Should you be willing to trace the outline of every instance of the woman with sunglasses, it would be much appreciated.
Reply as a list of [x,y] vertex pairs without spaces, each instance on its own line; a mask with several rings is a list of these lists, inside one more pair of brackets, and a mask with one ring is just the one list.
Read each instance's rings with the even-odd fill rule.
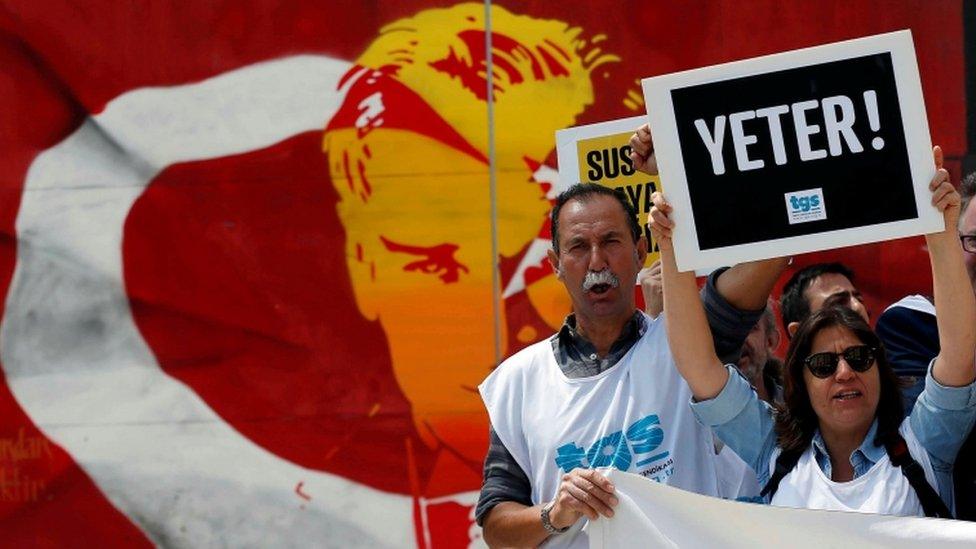
[[860,316],[848,308],[830,307],[811,314],[792,338],[785,363],[785,405],[775,410],[761,400],[731,366],[723,366],[714,353],[693,272],[677,273],[671,239],[670,206],[657,194],[651,226],[661,251],[667,333],[676,364],[695,396],[692,406],[699,420],[715,429],[717,436],[754,469],[768,499],[773,505],[903,515],[945,516],[952,506],[951,473],[957,451],[976,419],[974,352],[976,345],[976,300],[969,284],[956,231],[960,199],[941,164],[941,150],[935,149],[938,170],[930,185],[933,205],[945,216],[945,231],[926,236],[933,276],[941,352],[931,363],[925,388],[909,418],[904,418],[898,383],[877,336]]

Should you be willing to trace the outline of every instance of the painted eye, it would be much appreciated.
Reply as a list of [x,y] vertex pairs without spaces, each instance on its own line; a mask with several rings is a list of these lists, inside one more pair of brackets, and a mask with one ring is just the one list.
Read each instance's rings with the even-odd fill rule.
[[410,272],[414,271],[438,276],[444,284],[457,283],[461,272],[468,273],[469,269],[455,259],[454,254],[460,247],[455,244],[445,243],[429,247],[401,244],[380,236],[380,239],[388,251],[421,257],[419,259],[405,264],[402,270]]

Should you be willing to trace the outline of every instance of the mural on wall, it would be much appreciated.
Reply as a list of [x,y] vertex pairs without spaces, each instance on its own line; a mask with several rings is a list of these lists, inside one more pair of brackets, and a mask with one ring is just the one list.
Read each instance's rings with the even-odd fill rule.
[[[340,198],[337,209],[346,234],[346,258],[358,309],[365,318],[378,320],[387,338],[397,383],[411,404],[414,426],[427,448],[445,450],[479,475],[488,427],[476,387],[496,364],[492,318],[493,278],[491,199],[488,174],[487,91],[483,5],[463,4],[447,10],[431,10],[388,25],[344,77],[345,100],[325,131],[324,150],[328,157],[332,182]],[[553,148],[552,132],[571,123],[595,99],[590,74],[604,63],[616,60],[585,41],[582,30],[561,22],[514,15],[497,6],[492,11],[494,126],[501,136],[520,131],[526,138],[498,145],[496,185],[499,259],[516,260],[546,225],[549,206],[544,186],[532,175]],[[502,349],[509,349],[502,330]]]
[[[0,86],[15,115],[3,121],[0,218],[6,238],[0,252],[5,298],[0,337],[0,518],[4,541],[64,545],[86,538],[111,546],[283,545],[464,547],[481,545],[473,514],[489,427],[475,387],[504,356],[556,331],[569,307],[545,260],[550,203],[558,189],[553,150],[555,129],[640,113],[637,77],[907,26],[914,11],[892,9],[882,22],[860,18],[855,30],[822,26],[799,33],[787,28],[756,44],[708,31],[742,23],[715,3],[602,17],[605,6],[560,6],[534,2],[470,3],[416,2],[388,5],[158,4],[148,11],[107,2],[82,7],[12,2],[2,16],[0,55],[7,69]],[[876,306],[927,284],[928,269],[887,286],[883,267],[925,260],[916,240],[848,252]],[[935,23],[915,28],[924,79],[961,84],[961,27],[949,40]],[[953,91],[928,96],[934,134],[952,155],[962,154],[962,130],[943,121],[960,110]],[[961,21],[951,2],[941,2],[949,21]],[[486,77],[490,50],[492,91]]]

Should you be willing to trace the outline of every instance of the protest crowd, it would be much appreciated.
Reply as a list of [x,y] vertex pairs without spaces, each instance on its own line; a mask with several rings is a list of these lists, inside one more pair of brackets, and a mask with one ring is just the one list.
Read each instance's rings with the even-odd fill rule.
[[[945,230],[925,236],[929,256],[933,282],[933,296],[909,295],[881,312],[872,330],[872,314],[862,301],[853,270],[840,263],[811,264],[798,270],[784,283],[778,305],[769,297],[792,261],[785,257],[743,263],[710,272],[700,289],[694,271],[678,272],[671,238],[677,229],[671,217],[680,214],[661,192],[654,194],[649,226],[662,258],[642,270],[649,246],[630,201],[620,191],[581,182],[559,195],[552,210],[550,263],[574,305],[558,333],[524,349],[499,366],[479,388],[491,421],[490,443],[476,516],[489,546],[586,546],[585,523],[613,515],[619,502],[613,483],[598,471],[599,467],[634,468],[642,476],[698,494],[783,507],[976,520],[976,438],[971,433],[976,417],[976,202],[976,173],[963,178],[957,189],[943,165],[941,148],[935,147],[929,202],[944,218]],[[645,124],[631,138],[633,166],[647,173],[657,173],[657,159],[649,128]],[[635,309],[635,280],[639,281],[645,310]],[[782,334],[789,343],[785,356],[776,356]]]

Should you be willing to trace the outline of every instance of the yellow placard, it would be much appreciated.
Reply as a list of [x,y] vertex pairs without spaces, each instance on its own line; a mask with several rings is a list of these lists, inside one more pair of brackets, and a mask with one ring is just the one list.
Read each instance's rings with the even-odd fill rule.
[[595,183],[622,190],[637,210],[639,223],[643,230],[649,245],[649,251],[645,264],[649,265],[659,258],[657,243],[653,241],[647,225],[648,215],[652,205],[651,194],[661,189],[659,177],[648,175],[633,168],[629,156],[631,152],[629,141],[634,132],[629,132],[583,139],[577,142],[577,156],[580,181]]

